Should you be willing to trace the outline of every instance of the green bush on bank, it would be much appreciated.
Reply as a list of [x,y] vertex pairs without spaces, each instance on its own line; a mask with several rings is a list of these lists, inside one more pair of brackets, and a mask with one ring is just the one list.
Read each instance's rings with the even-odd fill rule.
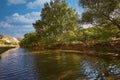
[[27,48],[31,46],[36,44],[38,41],[38,39],[35,32],[31,32],[33,33],[28,33],[26,34],[24,39],[18,44],[22,47],[23,47]]

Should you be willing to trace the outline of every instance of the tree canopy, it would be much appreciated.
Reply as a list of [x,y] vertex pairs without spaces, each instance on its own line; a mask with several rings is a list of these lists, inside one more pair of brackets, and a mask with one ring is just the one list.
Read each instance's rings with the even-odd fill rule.
[[82,6],[85,10],[85,12],[83,13],[81,22],[86,23],[93,23],[97,25],[108,24],[114,25],[118,27],[119,31],[120,29],[120,0],[79,0],[80,6]]
[[45,3],[43,8],[42,9],[40,17],[41,19],[36,21],[33,25],[36,31],[35,32],[26,34],[24,39],[21,41],[20,45],[24,47],[29,47],[37,45],[44,45],[48,44],[47,45],[55,43],[71,41],[76,37],[77,33],[76,33],[78,29],[78,16],[77,11],[76,13],[74,9],[69,7],[65,0],[51,0],[51,2],[49,3]]
[[[119,37],[119,35],[115,35],[119,32],[119,26],[120,18],[119,11],[120,11],[119,7],[120,7],[118,3],[119,3],[119,0],[109,0],[111,1],[105,0],[80,0],[80,4],[85,8],[85,11],[82,16],[81,22],[86,24],[87,23],[93,23],[97,25],[96,27],[89,28],[85,29],[81,29],[78,25],[79,18],[77,13],[74,9],[69,7],[65,0],[54,0],[49,3],[45,3],[43,8],[42,9],[40,17],[40,20],[36,20],[36,21],[33,25],[36,31],[35,32],[26,34],[24,39],[20,42],[20,46],[29,48],[36,46],[42,46],[44,47],[53,45],[57,44],[66,43],[78,42],[81,41],[87,44],[87,43],[96,42],[94,43],[108,41],[112,39],[114,37]],[[103,26],[106,25],[108,26]]]
[[67,35],[65,34],[70,34],[75,32],[76,31],[78,27],[78,22],[77,24],[78,18],[78,16],[74,9],[73,9],[69,7],[68,6],[65,0],[54,0],[56,1],[52,1],[49,3],[45,3],[41,13],[41,19],[36,21],[34,24],[33,24],[38,36],[41,38],[45,38],[45,37],[49,39],[52,38],[57,38],[59,35],[59,37],[64,34]]

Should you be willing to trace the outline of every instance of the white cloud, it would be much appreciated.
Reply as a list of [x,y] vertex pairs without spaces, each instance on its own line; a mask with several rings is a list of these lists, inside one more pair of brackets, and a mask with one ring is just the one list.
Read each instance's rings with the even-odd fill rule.
[[26,3],[26,0],[7,0],[7,4],[9,5],[14,4],[22,4]]
[[34,2],[30,2],[27,4],[27,8],[30,9],[34,9],[38,7],[40,7],[44,5],[44,3],[52,1],[50,0],[35,0]]
[[4,21],[1,21],[0,23],[0,27],[9,28],[7,27],[11,27],[13,26],[8,23]]
[[31,12],[33,13],[29,13],[22,15],[21,15],[18,13],[14,13],[13,15],[6,18],[6,22],[10,24],[19,25],[29,25],[36,21],[38,18],[39,20],[40,15],[39,17],[40,13],[41,12]]
[[1,21],[0,23],[0,27],[6,27],[17,26],[21,25],[24,26],[28,25],[32,25],[32,22],[33,24],[36,20],[40,19],[40,12],[33,12],[29,13],[26,14],[22,15],[21,15],[18,13],[14,13],[13,15],[6,17],[6,20],[5,21]]
[[6,19],[5,20],[0,22],[0,34],[5,34],[10,35],[16,37],[23,37],[25,33],[27,33],[33,31],[34,31],[34,29],[32,25],[32,22],[33,24],[36,20],[40,19],[40,12],[33,12],[29,13],[22,15],[18,13],[14,13],[13,15],[6,17]]

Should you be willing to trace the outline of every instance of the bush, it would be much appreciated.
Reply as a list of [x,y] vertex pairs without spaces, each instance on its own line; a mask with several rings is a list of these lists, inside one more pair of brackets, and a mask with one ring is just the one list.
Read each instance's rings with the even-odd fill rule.
[[29,48],[31,46],[35,45],[37,43],[38,39],[38,37],[37,37],[35,32],[31,32],[33,33],[29,33],[25,34],[25,38],[19,43],[21,47]]

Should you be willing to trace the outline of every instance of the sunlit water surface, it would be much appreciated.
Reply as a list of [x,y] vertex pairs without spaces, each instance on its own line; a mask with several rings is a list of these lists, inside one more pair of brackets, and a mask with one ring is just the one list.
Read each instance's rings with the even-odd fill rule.
[[82,56],[77,54],[65,53],[46,52],[39,52],[39,54],[32,53],[22,48],[17,48],[8,51],[2,54],[0,60],[0,80],[120,80],[120,60],[112,59],[114,60],[108,59],[103,59],[95,57]]

